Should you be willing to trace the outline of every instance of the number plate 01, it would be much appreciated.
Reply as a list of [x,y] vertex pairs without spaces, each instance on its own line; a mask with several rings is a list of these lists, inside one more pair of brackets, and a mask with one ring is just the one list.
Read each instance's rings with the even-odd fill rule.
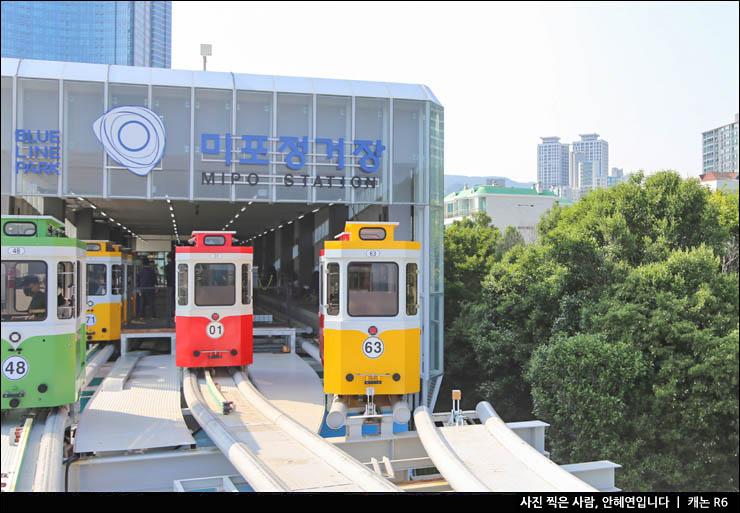
[[221,337],[224,333],[224,326],[220,322],[214,321],[208,324],[206,328],[206,334],[211,338],[216,339]]

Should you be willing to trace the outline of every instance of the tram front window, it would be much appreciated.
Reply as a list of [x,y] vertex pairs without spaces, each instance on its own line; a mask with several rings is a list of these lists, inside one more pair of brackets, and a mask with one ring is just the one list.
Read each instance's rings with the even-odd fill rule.
[[348,267],[348,312],[350,316],[396,316],[398,312],[398,265],[394,263],[369,263],[351,262]]
[[88,296],[101,296],[106,294],[106,268],[105,264],[87,264]]
[[235,304],[235,264],[214,264],[196,264],[194,269],[195,277],[195,304],[198,306],[230,306]]
[[47,316],[47,264],[42,261],[2,261],[1,269],[2,277],[2,321],[6,322],[35,321],[45,320]]

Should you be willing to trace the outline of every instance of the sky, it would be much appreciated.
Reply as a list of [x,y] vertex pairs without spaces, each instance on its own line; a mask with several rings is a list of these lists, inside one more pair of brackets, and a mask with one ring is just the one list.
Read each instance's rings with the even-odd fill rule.
[[213,55],[208,58],[207,70],[245,73],[426,84],[430,87],[445,109],[445,174],[506,177],[518,181],[536,181],[539,137],[559,136],[564,144],[579,140],[579,134],[597,133],[609,143],[609,166],[623,168],[626,174],[643,168],[648,174],[667,168],[693,178],[701,173],[702,132],[733,122],[740,108],[738,2],[581,3],[381,2],[173,2],[172,69],[202,69],[201,42],[213,44]]

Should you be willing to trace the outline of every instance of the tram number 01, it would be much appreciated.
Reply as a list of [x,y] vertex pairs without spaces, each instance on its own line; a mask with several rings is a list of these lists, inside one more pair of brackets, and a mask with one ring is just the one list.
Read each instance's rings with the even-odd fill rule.
[[362,350],[364,355],[368,358],[373,359],[377,358],[383,354],[384,350],[384,346],[383,341],[376,337],[372,337],[365,340],[362,345]]
[[25,358],[18,356],[11,356],[2,363],[2,373],[5,378],[11,380],[17,380],[21,379],[27,375],[29,368],[28,363]]
[[214,339],[219,338],[224,334],[224,328],[222,324],[218,322],[210,322],[206,328],[206,333],[209,337]]

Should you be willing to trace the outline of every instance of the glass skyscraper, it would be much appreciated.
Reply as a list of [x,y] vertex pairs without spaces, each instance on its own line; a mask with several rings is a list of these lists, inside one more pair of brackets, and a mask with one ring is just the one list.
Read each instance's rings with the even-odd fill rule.
[[2,1],[2,31],[1,35],[2,57],[30,59],[171,68],[171,32],[172,14],[171,1]]

